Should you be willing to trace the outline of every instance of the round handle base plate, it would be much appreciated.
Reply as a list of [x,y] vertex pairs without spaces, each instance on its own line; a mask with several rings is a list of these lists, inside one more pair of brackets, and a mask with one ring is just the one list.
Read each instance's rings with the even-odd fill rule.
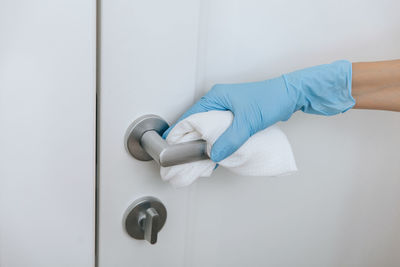
[[169,126],[165,120],[158,116],[150,114],[151,115],[145,115],[135,120],[129,127],[125,136],[125,142],[127,151],[134,157],[139,160],[144,161],[148,161],[153,159],[147,152],[143,150],[140,144],[141,138],[145,132],[152,130],[157,132],[161,135],[167,130]]

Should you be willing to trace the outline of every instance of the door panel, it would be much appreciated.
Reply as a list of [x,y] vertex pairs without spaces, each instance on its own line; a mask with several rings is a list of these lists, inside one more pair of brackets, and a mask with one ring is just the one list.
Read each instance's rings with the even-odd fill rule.
[[[181,266],[184,254],[186,226],[186,217],[188,190],[175,190],[160,181],[158,168],[154,162],[140,162],[133,159],[124,149],[124,134],[132,121],[142,115],[152,113],[161,115],[166,119],[172,121],[179,112],[193,102],[198,21],[198,2],[183,0],[171,1],[102,1],[101,22],[101,54],[100,109],[100,134],[99,221],[99,258],[100,266],[125,266],[129,265],[150,266],[168,262],[172,266]],[[162,200],[168,211],[167,223],[160,234],[158,243],[151,248],[155,256],[146,255],[151,247],[143,241],[132,240],[122,229],[122,217],[125,211],[134,200],[145,195],[152,195]]]
[[[210,178],[204,178],[187,188],[175,189],[160,180],[158,166],[153,162],[140,162],[129,156],[124,147],[124,134],[130,123],[139,116],[150,113],[157,114],[172,122],[215,83],[241,82],[267,79],[292,70],[344,58],[352,61],[399,58],[400,37],[399,33],[400,18],[396,12],[400,6],[397,1],[315,1],[224,1],[119,1],[102,0],[101,13],[100,156],[99,197],[99,266],[246,266],[396,266],[400,264],[400,257],[396,251],[400,244],[400,212],[397,207],[400,200],[400,169],[396,152],[400,149],[400,118],[398,113],[367,111],[350,111],[342,115],[330,118],[300,114],[296,114],[287,123],[280,123],[292,144],[300,171],[294,175],[275,178],[238,177],[219,167]],[[159,234],[158,244],[152,246],[143,241],[131,239],[124,231],[122,224],[123,214],[131,202],[145,194],[160,198],[168,210],[167,222]]]
[[92,0],[61,0],[57,1],[39,0],[0,0],[0,7],[0,263],[0,267],[85,267],[94,265],[95,251],[95,198],[96,72],[96,2]]

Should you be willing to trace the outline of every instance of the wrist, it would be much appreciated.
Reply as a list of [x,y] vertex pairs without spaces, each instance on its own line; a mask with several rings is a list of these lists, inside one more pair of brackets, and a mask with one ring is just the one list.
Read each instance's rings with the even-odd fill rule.
[[332,63],[312,67],[296,71],[283,75],[284,80],[285,80],[288,92],[291,92],[296,102],[296,106],[295,111],[300,110],[306,113],[324,115],[329,116],[344,112],[354,106],[355,101],[351,93],[352,65],[349,61],[341,60]]

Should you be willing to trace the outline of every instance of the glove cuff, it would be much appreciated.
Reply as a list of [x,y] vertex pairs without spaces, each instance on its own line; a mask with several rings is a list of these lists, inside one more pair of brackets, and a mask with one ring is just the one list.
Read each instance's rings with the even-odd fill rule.
[[330,64],[326,64],[300,70],[283,75],[282,76],[285,81],[288,92],[291,92],[296,103],[295,111],[300,110],[306,113],[324,115],[329,116],[344,112],[351,108],[355,105],[355,101],[351,94],[352,72],[352,63],[346,60],[339,60]]

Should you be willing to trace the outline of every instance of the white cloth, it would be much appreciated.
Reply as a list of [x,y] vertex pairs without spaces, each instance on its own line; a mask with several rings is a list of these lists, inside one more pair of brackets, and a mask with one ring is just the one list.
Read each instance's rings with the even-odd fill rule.
[[[224,167],[236,174],[247,176],[278,176],[288,174],[297,171],[295,160],[291,147],[285,134],[276,126],[272,126],[253,135],[234,153],[219,163],[220,167]],[[192,115],[178,123],[171,131],[166,140],[169,144],[173,144],[202,139],[207,142],[207,152],[210,156],[211,147],[218,138],[230,125],[233,119],[233,114],[229,111],[211,111]],[[178,165],[170,167],[161,167],[160,172],[162,179],[169,182],[177,187],[186,186],[194,182],[197,178],[210,176],[216,165],[216,163],[208,159],[195,162]]]

